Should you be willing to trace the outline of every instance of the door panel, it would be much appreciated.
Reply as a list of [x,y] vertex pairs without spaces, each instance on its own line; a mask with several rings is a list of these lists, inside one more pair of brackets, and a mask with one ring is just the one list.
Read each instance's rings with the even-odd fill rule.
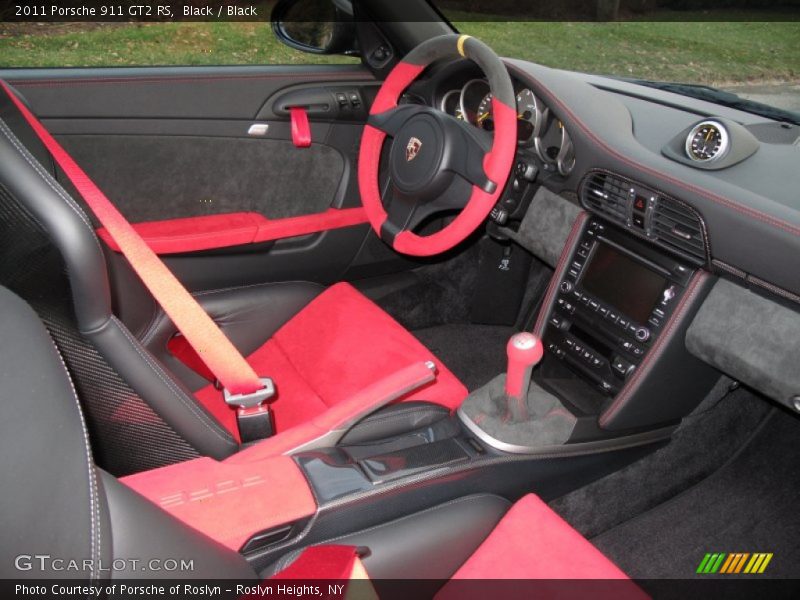
[[308,148],[296,148],[290,141],[225,137],[150,135],[70,135],[58,137],[65,148],[132,223],[246,211],[252,211],[273,219],[323,212],[333,204],[344,170],[345,162],[341,153],[330,145],[314,144]]
[[[369,72],[355,65],[323,66],[126,68],[122,69],[57,69],[0,71],[0,76],[19,89],[34,111],[132,223],[252,211],[270,220],[318,214],[327,210],[360,207],[355,167],[363,121],[378,86]],[[188,254],[164,256],[165,261],[190,289],[197,290],[293,279],[330,283],[343,276],[370,234],[368,225],[360,224],[304,236]],[[320,96],[329,98],[330,110],[320,110],[317,102],[310,112],[312,145],[307,149],[293,146],[286,103]],[[335,94],[340,91],[356,93],[360,102],[343,106]],[[123,289],[114,290],[119,303],[134,302],[139,294]],[[379,272],[407,267],[403,260],[393,265],[381,255]],[[247,134],[253,123],[269,125],[264,135],[254,136]],[[130,278],[111,273],[120,287]],[[120,270],[121,260],[112,260],[112,270]]]

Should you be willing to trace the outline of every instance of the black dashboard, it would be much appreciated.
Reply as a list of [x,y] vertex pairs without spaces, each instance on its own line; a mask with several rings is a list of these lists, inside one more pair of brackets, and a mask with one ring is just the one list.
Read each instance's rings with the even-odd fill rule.
[[[518,100],[518,157],[533,162],[540,174],[537,182],[557,193],[573,195],[584,208],[627,229],[635,235],[701,265],[793,303],[800,301],[800,171],[797,167],[800,128],[727,107],[615,79],[556,70],[527,62],[506,60]],[[436,69],[408,91],[405,101],[428,103],[480,127],[491,130],[487,85],[472,63],[460,60]]]
[[[563,364],[583,382],[580,395],[553,388],[559,397],[576,400],[573,407],[596,393],[594,407],[580,407],[588,412],[599,410],[601,428],[622,429],[678,418],[692,408],[679,405],[700,392],[692,384],[713,377],[701,364],[709,364],[799,411],[796,369],[790,366],[798,344],[787,340],[787,332],[800,328],[800,211],[799,126],[622,80],[557,70],[526,62],[506,60],[518,101],[518,145],[514,173],[491,218],[502,233],[525,228],[533,201],[542,189],[573,207],[565,212],[585,210],[589,220],[547,257],[562,255],[552,284],[534,332],[541,335],[550,354],[550,382],[567,377]],[[483,129],[492,130],[488,85],[471,62],[458,61],[436,68],[409,89],[403,101],[425,103]],[[537,235],[547,237],[563,211],[551,200]]]

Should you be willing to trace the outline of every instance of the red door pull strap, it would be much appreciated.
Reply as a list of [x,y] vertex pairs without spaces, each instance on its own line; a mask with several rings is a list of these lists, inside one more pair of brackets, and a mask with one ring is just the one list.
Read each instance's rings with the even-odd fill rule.
[[295,146],[303,148],[311,146],[311,132],[307,113],[305,108],[299,107],[291,107],[290,111],[292,140]]
[[165,265],[148,246],[131,225],[80,167],[4,82],[0,80],[0,85],[17,107],[96,216],[161,307],[219,381],[231,394],[250,394],[265,387],[256,373],[217,325]]

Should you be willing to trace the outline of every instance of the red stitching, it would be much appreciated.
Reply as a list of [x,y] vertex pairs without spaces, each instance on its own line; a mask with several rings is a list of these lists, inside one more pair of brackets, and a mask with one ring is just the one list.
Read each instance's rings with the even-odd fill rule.
[[588,215],[585,211],[581,211],[575,221],[566,242],[560,258],[557,264],[546,293],[544,303],[534,328],[534,333],[541,338],[541,332],[545,323],[544,319],[549,309],[549,306],[565,269],[565,264],[572,254],[574,248],[575,238],[582,229],[583,223],[587,220]]
[[648,372],[662,352],[667,342],[672,338],[676,325],[682,318],[690,300],[694,298],[697,288],[701,282],[705,281],[708,275],[705,271],[698,270],[685,294],[668,321],[665,330],[631,379],[627,382],[610,407],[600,417],[599,424],[604,427],[615,415],[622,406],[627,403],[632,390],[644,374]]
[[312,72],[297,74],[265,74],[243,75],[195,75],[154,77],[142,77],[88,78],[33,80],[35,81],[7,79],[12,85],[20,87],[34,87],[38,86],[59,87],[66,87],[74,85],[95,84],[144,83],[202,82],[236,80],[283,79],[351,79],[355,81],[375,81],[369,74],[347,73],[334,73]]
[[540,85],[540,93],[548,97],[551,102],[559,106],[583,131],[589,137],[598,145],[609,153],[631,166],[668,181],[688,191],[696,193],[710,200],[724,205],[736,211],[796,235],[800,235],[800,228],[790,223],[760,212],[756,210],[736,203],[728,199],[709,191],[678,179],[647,166],[632,160],[606,144],[589,129],[587,125],[556,97],[536,78],[525,72],[525,75],[533,78]]

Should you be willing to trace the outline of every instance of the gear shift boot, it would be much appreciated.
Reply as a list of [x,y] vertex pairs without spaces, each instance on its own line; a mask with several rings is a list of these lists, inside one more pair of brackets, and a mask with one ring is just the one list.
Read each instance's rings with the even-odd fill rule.
[[506,393],[506,374],[500,374],[484,386],[473,392],[464,401],[458,411],[461,420],[474,434],[490,445],[504,451],[521,453],[534,451],[546,446],[562,445],[569,439],[577,421],[576,417],[564,407],[557,397],[549,393],[532,381],[524,399],[525,418],[518,420],[513,418],[508,409],[509,405]]
[[459,415],[465,425],[488,444],[502,450],[513,452],[528,452],[540,447],[564,444],[569,439],[577,420],[561,403],[558,398],[544,390],[531,380],[532,370],[544,355],[541,341],[532,333],[522,332],[513,335],[507,345],[508,368],[506,374],[500,375],[481,388],[475,391],[464,401],[459,409]]

